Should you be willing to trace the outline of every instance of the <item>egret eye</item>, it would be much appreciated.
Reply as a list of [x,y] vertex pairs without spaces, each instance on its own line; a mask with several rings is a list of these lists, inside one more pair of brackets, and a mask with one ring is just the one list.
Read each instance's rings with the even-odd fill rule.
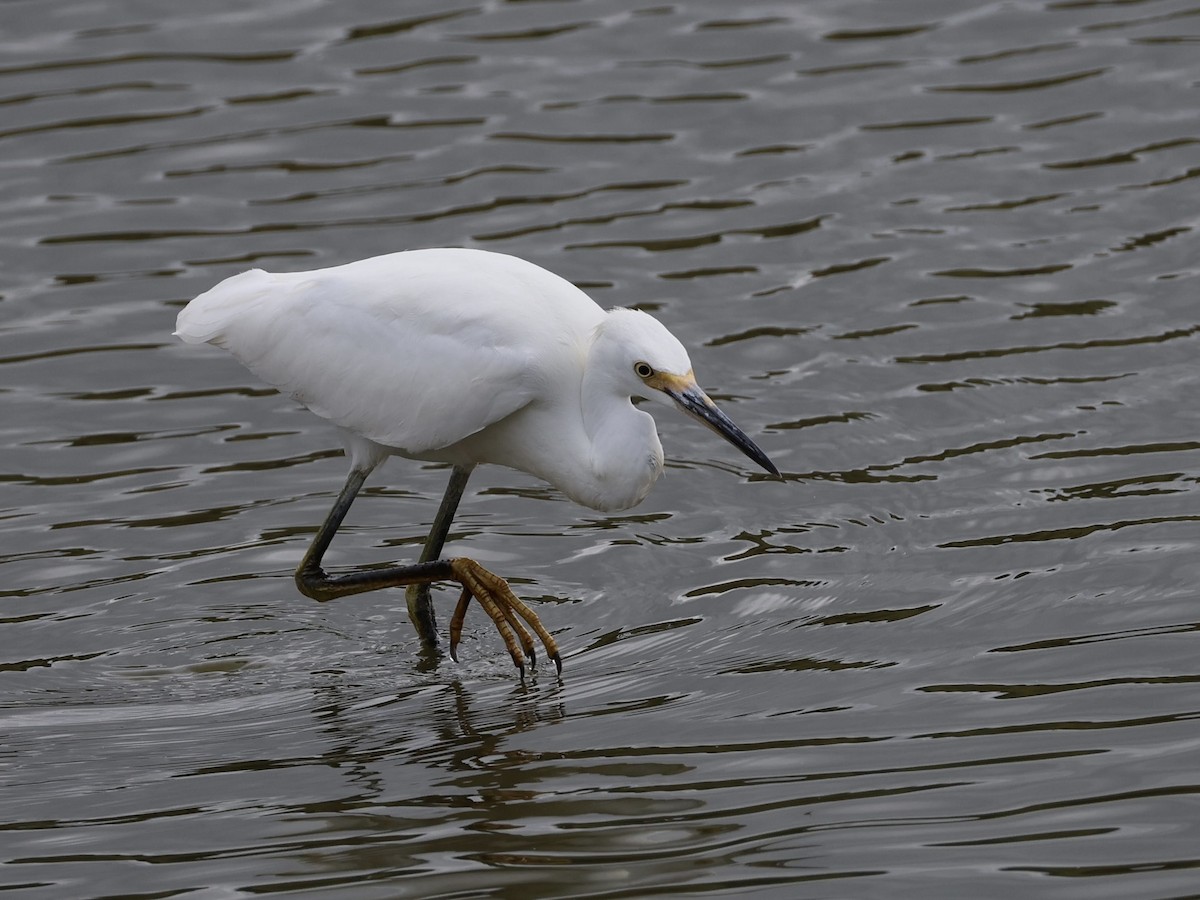
[[637,362],[634,366],[634,370],[638,377],[645,379],[654,375],[654,369],[648,364],[644,362]]

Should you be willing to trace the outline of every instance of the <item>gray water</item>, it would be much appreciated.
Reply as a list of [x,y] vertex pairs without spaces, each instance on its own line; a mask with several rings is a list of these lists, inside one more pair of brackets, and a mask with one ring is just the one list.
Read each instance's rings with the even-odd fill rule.
[[[1176,897],[1200,895],[1197,428],[1200,9],[1188,0],[689,2],[213,2],[201,4],[4,0],[0,17],[0,888],[14,896],[649,897]],[[422,652],[395,590],[318,605],[295,592],[291,573],[345,476],[336,435],[213,348],[183,346],[169,335],[185,300],[241,269],[302,270],[406,248],[446,245],[513,252],[566,276],[602,303],[653,310],[690,348],[700,381],[787,474],[780,484],[683,416],[659,415],[669,470],[640,508],[611,517],[581,509],[527,475],[493,468],[474,475],[449,547],[509,577],[563,646],[565,670],[520,680],[486,615],[470,615],[458,663]],[[328,559],[335,566],[405,561],[417,555],[447,471],[394,459],[370,480]],[[456,593],[436,596],[443,627]]]

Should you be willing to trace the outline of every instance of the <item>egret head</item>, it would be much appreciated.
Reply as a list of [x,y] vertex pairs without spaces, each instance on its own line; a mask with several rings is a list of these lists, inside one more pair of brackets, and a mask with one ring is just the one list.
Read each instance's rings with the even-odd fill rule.
[[631,395],[680,409],[722,436],[765,470],[779,477],[779,471],[762,450],[722,412],[697,384],[687,352],[680,342],[656,319],[640,311],[613,309],[602,327],[603,336],[610,339],[610,364],[624,370],[622,380]]

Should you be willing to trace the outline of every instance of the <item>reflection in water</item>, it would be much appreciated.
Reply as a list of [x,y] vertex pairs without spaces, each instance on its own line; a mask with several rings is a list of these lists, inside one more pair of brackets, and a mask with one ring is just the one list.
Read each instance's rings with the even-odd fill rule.
[[[1195,254],[1194,11],[1182,2],[719,4],[518,3],[368,12],[325,3],[210,5],[160,14],[113,0],[88,6],[7,3],[0,94],[2,465],[0,657],[4,830],[0,884],[26,896],[168,894],[192,891],[514,896],[795,895],[810,880],[845,894],[1010,895],[1021,892],[1183,896],[1195,890],[1192,820],[1196,612]],[[452,545],[504,570],[570,650],[564,677],[513,683],[504,649],[486,628],[468,628],[462,667],[418,651],[398,591],[316,605],[295,594],[291,574],[344,466],[333,437],[236,368],[176,346],[168,334],[182,300],[247,266],[299,271],[412,246],[478,245],[530,258],[580,284],[601,303],[651,310],[678,334],[746,430],[765,429],[788,484],[735,477],[714,437],[685,423],[663,423],[668,473],[636,516],[591,516],[515,472],[480,472]],[[432,518],[444,473],[396,464],[359,501],[333,565],[409,558]]]

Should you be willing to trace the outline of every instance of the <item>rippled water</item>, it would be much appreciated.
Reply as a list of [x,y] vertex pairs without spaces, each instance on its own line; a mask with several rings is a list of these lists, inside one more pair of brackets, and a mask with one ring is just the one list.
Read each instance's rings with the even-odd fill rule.
[[[1197,207],[1200,10],[1185,0],[723,2],[214,2],[201,5],[11,0],[0,5],[0,573],[0,888],[25,897],[277,893],[366,897],[757,896],[1108,897],[1195,895],[1197,874],[1198,405]],[[291,573],[345,475],[335,436],[221,354],[171,339],[176,309],[218,280],[245,268],[306,269],[406,247],[469,245],[519,254],[567,276],[603,303],[651,309],[691,347],[701,381],[788,474],[785,485],[762,477],[715,436],[679,418],[659,417],[670,469],[647,501],[628,515],[592,514],[518,472],[480,471],[472,481],[451,545],[510,577],[564,646],[564,675],[519,681],[486,616],[470,617],[459,664],[421,654],[398,590],[318,605],[295,593]],[[413,558],[444,486],[445,470],[393,460],[374,477],[333,551],[336,565]]]

